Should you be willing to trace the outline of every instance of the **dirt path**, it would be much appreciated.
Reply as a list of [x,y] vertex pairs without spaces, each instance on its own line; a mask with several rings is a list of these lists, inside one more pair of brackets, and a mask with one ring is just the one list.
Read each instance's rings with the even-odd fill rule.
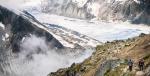
[[142,71],[137,71],[135,76],[145,76],[145,73]]

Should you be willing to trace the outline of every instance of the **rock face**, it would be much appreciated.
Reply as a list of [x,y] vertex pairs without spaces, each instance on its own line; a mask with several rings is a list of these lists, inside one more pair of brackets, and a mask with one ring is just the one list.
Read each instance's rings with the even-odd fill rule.
[[146,71],[146,76],[150,76],[150,67],[149,65]]
[[42,4],[42,11],[48,13],[52,13],[65,16],[77,18],[81,18],[84,19],[86,18],[89,19],[94,17],[88,12],[87,11],[87,6],[83,4],[81,7],[78,7],[77,3],[75,3],[71,0],[57,0],[59,1],[51,0],[44,0],[44,2]]
[[149,24],[150,20],[149,19],[150,13],[149,8],[150,10],[149,0],[143,1],[145,0],[134,1],[136,0],[122,0],[124,1],[117,0],[110,0],[112,1],[106,0],[84,0],[80,1],[74,0],[60,0],[56,1],[52,0],[44,0],[44,2],[42,4],[42,11],[46,13],[51,13],[55,14],[60,15],[71,17],[78,18],[87,19],[91,19],[95,18],[99,20],[103,20],[110,21],[108,20],[114,21],[118,20],[120,21],[124,21],[128,20],[134,23],[142,23]]
[[104,63],[100,65],[98,70],[97,71],[94,76],[104,76],[105,73],[109,70],[114,68],[120,64],[120,60],[116,59],[117,60],[108,60],[104,62],[102,62]]
[[[5,47],[4,48],[4,49],[9,48],[11,47],[13,52],[17,52],[21,51],[19,49],[21,40],[25,37],[30,35],[33,34],[39,37],[45,37],[47,42],[47,44],[51,44],[49,46],[52,48],[63,48],[63,45],[56,39],[47,31],[39,27],[40,25],[42,28],[42,25],[32,17],[29,15],[22,13],[22,14],[20,13],[18,14],[11,11],[6,8],[5,8],[1,6],[0,7],[0,21],[5,27],[5,29],[0,29],[1,30],[3,31],[1,33],[0,31],[1,40],[3,35],[4,37],[4,34],[8,34],[9,35],[8,42],[7,40],[8,45]],[[1,44],[3,44],[2,42]]]

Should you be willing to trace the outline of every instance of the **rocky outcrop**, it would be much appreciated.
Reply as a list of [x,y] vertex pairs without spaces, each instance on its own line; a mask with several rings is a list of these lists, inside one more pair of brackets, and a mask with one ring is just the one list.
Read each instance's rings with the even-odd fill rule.
[[150,65],[146,70],[146,76],[150,76]]
[[121,63],[124,63],[120,61],[122,60],[116,59],[114,60],[107,60],[102,63],[99,67],[99,68],[95,74],[94,76],[104,76],[106,72],[107,72],[111,69],[115,68],[116,67]]
[[42,11],[46,13],[51,13],[59,15],[71,17],[75,18],[86,19],[84,18],[89,19],[94,17],[94,15],[91,15],[87,10],[87,6],[85,5],[81,7],[78,7],[77,3],[75,3],[71,0],[64,0],[60,1],[50,0],[51,1],[47,0],[43,0],[45,1],[43,2],[41,8],[42,6]]

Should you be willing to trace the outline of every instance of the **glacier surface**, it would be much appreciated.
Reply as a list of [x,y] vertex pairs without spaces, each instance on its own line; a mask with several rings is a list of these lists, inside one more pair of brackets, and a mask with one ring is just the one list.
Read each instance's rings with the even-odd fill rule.
[[70,29],[76,31],[81,32],[79,33],[84,34],[86,35],[102,42],[117,40],[127,39],[130,38],[140,35],[142,33],[149,34],[150,32],[150,27],[145,25],[137,25],[131,24],[128,22],[119,22],[115,23],[111,22],[103,22],[103,21],[101,22],[93,20],[94,21],[83,20],[71,18],[66,17],[62,16],[57,16],[57,15],[41,13],[39,12],[29,11],[33,16],[42,23],[46,23],[59,25]]

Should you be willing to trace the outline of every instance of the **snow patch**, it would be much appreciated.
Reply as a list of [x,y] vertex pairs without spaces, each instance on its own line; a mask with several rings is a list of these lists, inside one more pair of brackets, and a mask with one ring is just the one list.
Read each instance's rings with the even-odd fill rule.
[[8,38],[9,36],[10,35],[6,33],[5,36],[5,38]]
[[134,0],[135,2],[139,4],[141,2],[138,0]]
[[5,25],[0,22],[0,27],[3,29],[5,29]]
[[2,40],[5,41],[8,39],[9,36],[6,32],[5,35],[2,35]]
[[63,45],[67,47],[74,48],[74,45],[69,43],[61,38],[61,37],[55,34],[51,33],[58,41],[59,39],[59,42],[63,44]]
[[22,42],[24,42],[25,38],[24,36],[21,41]]
[[5,41],[5,38],[2,34],[2,40]]
[[79,7],[83,7],[86,3],[88,0],[72,0],[72,2],[77,3],[77,4]]
[[88,3],[88,9],[90,13],[97,17],[99,13],[100,8],[99,10],[100,6],[100,4],[95,2],[96,3]]

